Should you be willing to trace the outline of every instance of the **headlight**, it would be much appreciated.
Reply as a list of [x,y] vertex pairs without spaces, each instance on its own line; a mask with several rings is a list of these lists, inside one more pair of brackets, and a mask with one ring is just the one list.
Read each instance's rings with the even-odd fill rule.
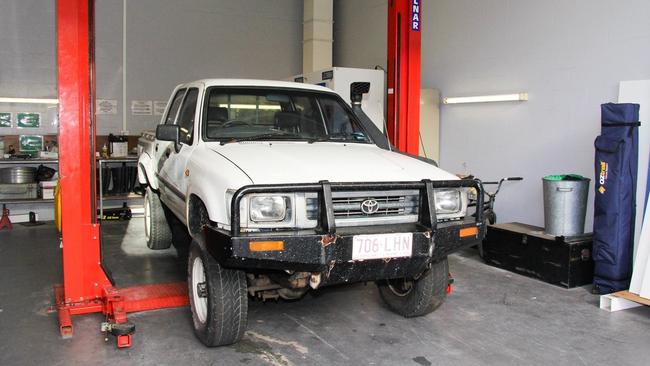
[[436,190],[435,193],[435,200],[436,212],[440,214],[446,214],[461,212],[462,204],[460,191],[456,190]]
[[258,222],[273,222],[282,221],[285,219],[287,211],[287,203],[288,197],[280,196],[254,196],[250,198],[249,211],[249,216],[251,221]]

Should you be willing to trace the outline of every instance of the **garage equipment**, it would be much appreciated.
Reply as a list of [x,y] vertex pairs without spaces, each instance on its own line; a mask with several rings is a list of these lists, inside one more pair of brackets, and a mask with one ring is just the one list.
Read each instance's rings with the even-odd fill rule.
[[390,0],[388,6],[387,82],[388,90],[387,117],[387,134],[392,143],[401,151],[415,155],[419,155],[420,92],[421,82],[421,20],[420,16],[422,0]]
[[[57,5],[57,50],[59,117],[59,153],[63,263],[63,284],[54,286],[61,336],[68,337],[73,334],[72,315],[101,312],[107,319],[102,329],[116,336],[118,347],[129,347],[135,327],[127,322],[126,313],[187,305],[186,283],[140,286],[123,289],[117,289],[101,265],[100,236],[100,225],[96,218],[95,137],[94,9],[94,0],[58,0]],[[387,126],[395,144],[401,151],[418,154],[420,69],[420,26],[419,12],[420,0],[392,0],[389,5],[388,55],[389,73],[389,115],[393,115]]]
[[38,196],[38,183],[22,183],[6,184],[0,183],[0,200],[23,200],[36,199]]
[[543,228],[515,222],[492,225],[488,226],[486,237],[483,242],[483,257],[486,263],[520,274],[567,288],[585,285],[591,283],[593,279],[592,238],[591,234],[570,237],[549,235],[545,233]]
[[100,312],[105,315],[106,321],[102,329],[109,331],[116,336],[118,347],[129,347],[135,327],[127,321],[126,313],[187,305],[186,285],[181,283],[141,286],[123,289],[117,289],[102,267],[100,249],[100,227],[96,217],[95,136],[94,31],[94,0],[58,0],[57,5],[57,38],[59,121],[61,215],[63,258],[63,284],[54,286],[61,335],[68,338],[73,332],[71,315]]
[[567,174],[565,175],[550,175],[543,178],[544,215],[545,229],[546,233],[557,236],[574,236],[583,234],[586,214],[587,202],[590,179],[574,174]]
[[3,204],[2,217],[0,220],[0,230],[5,229],[11,230],[12,228],[12,224],[9,218],[10,211],[7,209],[5,204]]
[[360,102],[363,110],[370,119],[380,131],[384,132],[385,116],[385,72],[381,70],[354,68],[333,67],[326,69],[293,76],[290,81],[302,82],[324,86],[333,90],[342,96],[345,102],[350,103],[352,96],[350,93],[350,88],[353,83],[360,82],[366,82],[370,84],[367,92],[365,92]]
[[33,167],[11,167],[0,169],[0,184],[34,183],[36,180],[37,168]]
[[608,103],[601,105],[601,135],[595,139],[595,169],[596,185],[594,205],[594,253],[595,267],[594,292],[603,294],[628,289],[632,271],[633,242],[635,229],[638,150],[639,104],[620,104]]
[[[483,191],[485,195],[484,210],[484,216],[490,225],[494,225],[497,221],[497,217],[494,209],[496,198],[504,182],[509,181],[520,181],[524,179],[521,177],[508,177],[506,178],[502,178],[498,181],[486,181],[482,182],[482,186],[491,185],[496,185],[497,187],[495,191],[493,192],[486,190]],[[470,195],[471,201],[469,205],[471,207],[476,206],[476,199],[471,197]]]

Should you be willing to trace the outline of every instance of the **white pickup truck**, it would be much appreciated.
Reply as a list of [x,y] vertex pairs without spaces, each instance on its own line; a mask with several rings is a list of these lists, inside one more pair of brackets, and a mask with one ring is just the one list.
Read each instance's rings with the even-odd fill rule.
[[462,248],[480,243],[485,234],[481,199],[473,215],[467,211],[467,191],[471,188],[481,190],[480,181],[460,180],[429,161],[395,151],[384,136],[360,109],[360,102],[368,87],[368,83],[353,83],[351,90],[352,107],[330,89],[307,84],[256,80],[206,79],[176,86],[155,135],[144,133],[139,142],[139,182],[146,186],[145,205],[145,228],[147,244],[151,249],[169,249],[174,231],[182,230],[191,238],[188,263],[188,288],[195,334],[205,345],[214,346],[234,343],[241,338],[246,328],[248,297],[297,299],[309,290],[327,285],[375,280],[382,298],[390,309],[408,318],[430,313],[443,302],[449,283],[447,255]]

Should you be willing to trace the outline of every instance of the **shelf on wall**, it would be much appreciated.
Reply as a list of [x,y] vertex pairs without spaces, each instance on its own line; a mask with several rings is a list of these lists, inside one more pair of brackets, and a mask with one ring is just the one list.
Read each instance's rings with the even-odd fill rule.
[[[35,199],[0,199],[0,204],[24,204],[45,203],[53,203],[55,199],[44,199],[39,198]],[[132,193],[131,194],[125,195],[104,196],[104,201],[119,200],[129,200],[133,199],[144,198],[144,196]]]
[[104,195],[103,198],[104,201],[111,200],[118,200],[131,199],[144,198],[144,196],[138,194],[132,193],[125,195]]
[[40,203],[53,203],[55,199],[46,199],[39,198],[35,199],[0,199],[0,204],[21,204]]
[[14,165],[31,164],[58,164],[58,159],[0,159],[0,164]]

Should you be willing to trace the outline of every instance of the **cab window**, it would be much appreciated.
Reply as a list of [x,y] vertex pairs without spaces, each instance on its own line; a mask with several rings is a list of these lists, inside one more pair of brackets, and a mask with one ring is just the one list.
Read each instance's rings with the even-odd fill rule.
[[186,90],[187,89],[179,89],[175,95],[173,99],[170,107],[167,113],[167,115],[165,119],[165,124],[173,124],[175,121],[178,110]]
[[198,88],[190,88],[187,92],[180,110],[177,124],[178,123],[181,133],[181,142],[186,144],[191,145],[193,140],[193,134],[195,118],[195,114],[198,97]]

